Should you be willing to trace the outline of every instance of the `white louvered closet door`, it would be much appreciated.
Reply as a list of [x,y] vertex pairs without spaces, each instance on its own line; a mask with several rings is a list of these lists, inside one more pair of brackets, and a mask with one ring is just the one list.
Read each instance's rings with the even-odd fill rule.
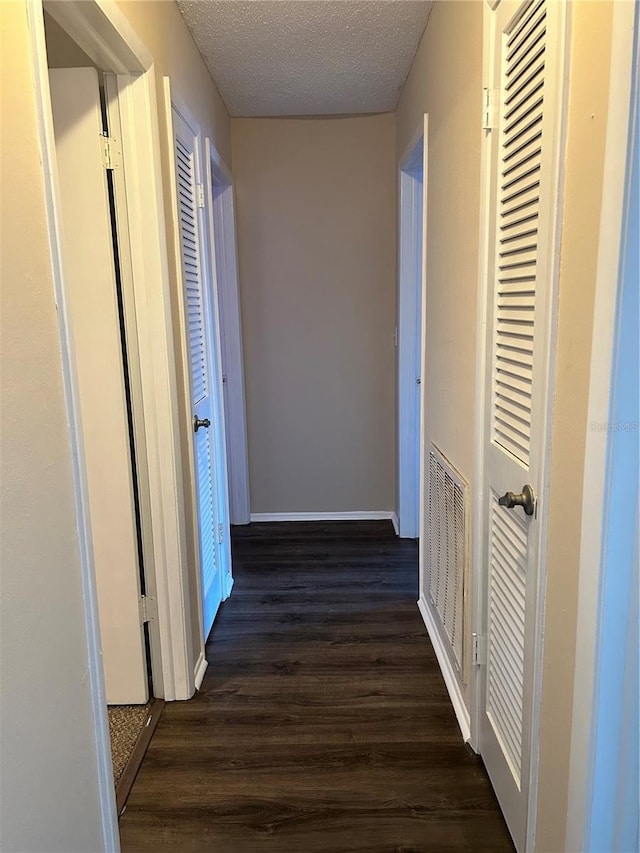
[[222,597],[222,576],[219,551],[219,531],[217,513],[217,472],[214,453],[215,433],[218,427],[214,408],[215,376],[212,366],[211,296],[207,282],[207,271],[203,240],[206,233],[204,226],[204,198],[199,151],[200,138],[175,107],[172,111],[174,143],[177,207],[186,329],[191,389],[192,423],[194,447],[195,481],[198,507],[203,629],[206,641]]
[[488,308],[485,452],[486,666],[483,673],[480,749],[518,851],[525,850],[531,752],[533,677],[540,522],[521,506],[501,506],[498,499],[507,492],[522,493],[524,484],[531,485],[536,497],[541,489],[541,460],[545,432],[544,405],[548,351],[548,309],[552,287],[552,231],[555,201],[555,164],[558,148],[554,123],[558,58],[558,4],[551,0],[501,1],[492,15],[494,60],[492,85],[496,114],[489,142],[492,152]]

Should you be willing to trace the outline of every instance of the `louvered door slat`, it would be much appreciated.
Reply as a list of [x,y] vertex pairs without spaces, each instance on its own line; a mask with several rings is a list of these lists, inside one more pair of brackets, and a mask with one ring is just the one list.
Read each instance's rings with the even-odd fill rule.
[[178,136],[175,145],[179,225],[184,285],[187,296],[186,304],[189,333],[188,337],[193,400],[194,406],[208,394],[208,384],[203,313],[202,275],[197,237],[198,232],[197,213],[195,164],[193,155]]
[[191,385],[191,416],[200,424],[193,435],[194,468],[199,528],[199,552],[203,630],[207,638],[221,598],[221,563],[224,559],[219,550],[220,543],[218,489],[216,458],[218,434],[217,410],[214,405],[214,396],[217,392],[216,374],[212,367],[211,336],[212,332],[209,300],[212,289],[207,261],[206,233],[202,209],[199,205],[198,192],[201,181],[198,138],[192,127],[175,108],[173,108],[176,193],[182,276],[184,315]]
[[506,42],[507,50],[511,52],[525,39],[528,33],[535,25],[540,16],[546,16],[546,7],[545,0],[537,0],[537,2],[532,3],[513,30],[508,36]]
[[521,521],[515,515],[506,513],[498,504],[495,494],[492,503],[490,564],[489,615],[488,693],[488,711],[497,734],[502,741],[516,782],[520,783],[523,697],[525,608],[526,594],[527,540]]
[[[542,138],[541,132],[544,101],[544,62],[546,23],[546,5],[541,1],[531,5],[506,41],[503,71],[500,142],[500,181],[497,210],[498,217],[493,360],[494,365],[493,440],[525,465],[530,461],[530,405],[523,406],[523,394],[530,400],[533,375],[533,340],[535,325],[538,247],[537,219],[539,215]],[[505,340],[506,332],[510,335],[508,345]]]
[[203,520],[210,519],[210,523],[201,523],[200,551],[201,549],[202,579],[203,589],[208,590],[214,578],[217,566],[216,544],[215,540],[214,517],[215,512],[213,486],[211,473],[212,469],[212,460],[211,439],[209,431],[205,430],[201,438],[196,444],[196,460],[199,512]]

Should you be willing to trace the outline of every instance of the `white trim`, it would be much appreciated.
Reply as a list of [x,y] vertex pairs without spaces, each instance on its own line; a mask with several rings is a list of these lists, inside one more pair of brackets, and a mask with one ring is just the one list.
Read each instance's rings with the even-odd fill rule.
[[395,513],[392,511],[349,511],[345,512],[308,512],[286,513],[251,513],[251,522],[274,522],[297,521],[351,521],[374,520],[393,520]]
[[[428,541],[426,519],[427,505],[426,507],[425,470],[427,455],[426,412],[426,380],[420,385],[420,399],[419,403],[420,411],[419,466],[420,478],[418,519],[419,520],[418,565],[418,584],[419,596],[422,597],[425,587],[425,575]],[[423,374],[426,363],[426,329],[427,325],[426,302],[426,281],[428,258],[428,249],[426,236],[428,209],[426,201],[428,197],[428,145],[423,145],[423,229],[422,252],[423,283],[421,333],[420,352],[420,362]],[[427,113],[423,115],[423,140],[429,140],[429,118]]]
[[62,218],[57,173],[56,152],[49,87],[45,34],[41,0],[28,0],[27,15],[39,142],[44,174],[44,191],[51,258],[51,269],[56,302],[61,355],[62,379],[68,423],[80,563],[87,655],[87,675],[90,688],[95,740],[95,761],[104,851],[119,851],[120,847],[106,707],[106,696],[101,655],[96,582],[79,398],[70,320],[67,306],[62,248]]
[[541,398],[543,414],[543,434],[540,438],[540,449],[538,569],[535,615],[536,616],[533,669],[529,780],[525,850],[530,853],[535,850],[537,815],[539,764],[539,737],[542,702],[542,688],[544,653],[544,622],[545,618],[549,521],[549,498],[554,410],[557,348],[558,310],[560,291],[560,271],[565,190],[565,173],[568,119],[570,54],[571,50],[571,9],[568,3],[556,4],[558,44],[558,67],[554,79],[555,91],[551,101],[555,107],[553,136],[555,147],[550,182],[554,188],[549,198],[550,244],[549,280],[551,285],[546,308],[546,347]]
[[123,155],[128,176],[127,193],[138,337],[138,347],[143,398],[152,522],[154,559],[159,631],[162,649],[163,692],[165,700],[186,699],[193,693],[191,666],[191,640],[184,507],[176,497],[183,494],[183,473],[181,461],[178,396],[173,341],[170,287],[168,271],[160,157],[161,145],[157,110],[155,72],[153,66],[140,77],[120,76],[118,82],[120,107],[123,114]]
[[391,519],[396,535],[399,536],[399,521],[398,516],[396,512],[391,513]]
[[[169,223],[173,239],[172,244],[176,282],[178,293],[178,319],[180,330],[180,342],[182,373],[182,386],[184,390],[187,421],[181,426],[185,435],[192,436],[191,415],[193,408],[191,397],[190,358],[186,333],[187,325],[183,280],[182,282],[182,256],[178,223],[178,206],[173,117],[174,108],[185,122],[194,136],[194,149],[196,165],[196,180],[201,183],[201,136],[199,126],[186,106],[172,97],[170,78],[163,76],[165,144],[167,148],[168,159],[170,212]],[[190,531],[196,563],[197,577],[195,581],[197,589],[199,638],[200,647],[198,651],[198,657],[204,654],[205,642],[203,623],[203,597],[200,551],[199,516],[195,474],[195,456],[193,442],[188,439],[188,473],[184,471],[184,481],[189,491],[193,511]],[[182,698],[190,698],[196,688],[190,674],[188,687],[189,695]],[[187,602],[188,589],[183,591],[181,598],[181,604],[184,609]],[[181,422],[176,414],[176,423]]]
[[425,294],[424,242],[426,238],[426,155],[425,116],[413,136],[413,146],[399,163],[398,188],[398,245],[397,372],[398,393],[397,426],[397,470],[399,535],[404,538],[418,538],[420,528],[420,440],[422,412],[421,391],[416,385],[422,381],[423,366],[422,351],[422,335],[418,333],[418,324],[422,325],[422,305]]
[[203,650],[200,654],[194,670],[194,683],[196,691],[200,689],[208,666],[208,661]]
[[434,622],[423,594],[417,603],[438,661],[456,717],[464,741],[469,742],[471,733],[470,724],[470,715],[457,677],[449,656]]
[[208,277],[211,287],[208,302],[212,326],[212,343],[215,353],[212,366],[215,370],[215,383],[214,411],[220,424],[212,442],[217,473],[217,500],[220,505],[217,509],[217,523],[223,527],[223,541],[219,542],[222,555],[221,568],[223,572],[221,593],[223,601],[227,597],[233,584],[230,527],[230,513],[227,429],[227,416],[224,395],[225,386],[223,374],[220,285],[218,273],[218,258],[215,237],[215,202],[213,192],[214,175],[226,175],[226,169],[211,139],[206,137],[204,141],[204,159],[203,180],[207,185],[205,189],[205,228],[208,239],[205,254]]
[[[625,154],[629,140],[629,114],[632,79],[634,15],[634,3],[616,3],[613,10],[612,51],[602,200],[591,356],[589,403],[587,423],[607,423],[610,419],[612,388],[611,378],[616,351],[616,321],[620,292],[620,254],[625,195],[629,162]],[[597,666],[597,638],[600,624],[601,580],[603,553],[603,524],[593,523],[594,519],[603,520],[608,482],[608,457],[609,435],[607,431],[589,430],[585,437],[582,518],[570,767],[565,846],[567,850],[582,850],[588,837],[589,795],[593,779],[593,746],[595,714],[595,682]]]
[[234,579],[232,573],[227,573],[223,580],[223,600],[228,599],[231,594],[234,584]]
[[[484,541],[483,528],[485,509],[483,491],[486,405],[485,389],[487,358],[487,305],[489,293],[489,267],[491,258],[490,243],[491,220],[487,203],[492,185],[491,130],[481,129],[480,220],[478,251],[479,267],[478,276],[476,322],[475,396],[474,486],[471,501],[471,569],[470,573],[471,631],[479,636],[483,635],[486,622],[486,604],[484,596]],[[471,728],[470,744],[477,753],[480,748],[479,738],[482,709],[483,672],[481,667],[472,666],[470,678]],[[485,13],[483,17],[483,82],[489,86],[494,62],[494,43],[491,37],[490,17]]]
[[[229,519],[231,524],[247,524],[250,520],[250,493],[247,428],[241,311],[238,275],[237,244],[234,204],[234,188],[231,172],[209,138],[205,139],[205,153],[207,181],[210,185],[207,194],[210,198],[210,242],[215,260],[213,264],[217,291],[217,308],[219,319],[222,373],[224,373],[223,395],[225,422],[228,481]],[[214,198],[213,183],[220,192]]]
[[47,11],[99,68],[121,74],[144,72],[152,66],[153,58],[127,19],[120,10],[115,0],[91,0],[87,3],[83,0],[43,0],[42,6]]

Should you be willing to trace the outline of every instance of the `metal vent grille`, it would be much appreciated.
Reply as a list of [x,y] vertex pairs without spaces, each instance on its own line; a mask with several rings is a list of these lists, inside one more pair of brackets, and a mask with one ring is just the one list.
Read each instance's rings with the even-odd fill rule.
[[467,484],[433,445],[429,455],[427,509],[427,583],[430,601],[439,618],[458,670],[462,669],[464,611],[464,582],[468,557],[467,536]]

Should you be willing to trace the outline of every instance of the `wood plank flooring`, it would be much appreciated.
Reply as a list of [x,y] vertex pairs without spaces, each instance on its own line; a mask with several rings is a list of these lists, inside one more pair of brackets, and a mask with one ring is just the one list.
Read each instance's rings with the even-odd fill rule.
[[459,851],[510,851],[514,850],[482,763],[462,741],[430,641],[417,609],[417,543],[396,538],[390,522],[336,522],[256,524],[234,530],[233,545],[235,587],[231,598],[222,606],[207,645],[209,667],[199,695],[187,703],[167,703],[120,822],[123,851],[215,851],[219,853],[405,853]]

